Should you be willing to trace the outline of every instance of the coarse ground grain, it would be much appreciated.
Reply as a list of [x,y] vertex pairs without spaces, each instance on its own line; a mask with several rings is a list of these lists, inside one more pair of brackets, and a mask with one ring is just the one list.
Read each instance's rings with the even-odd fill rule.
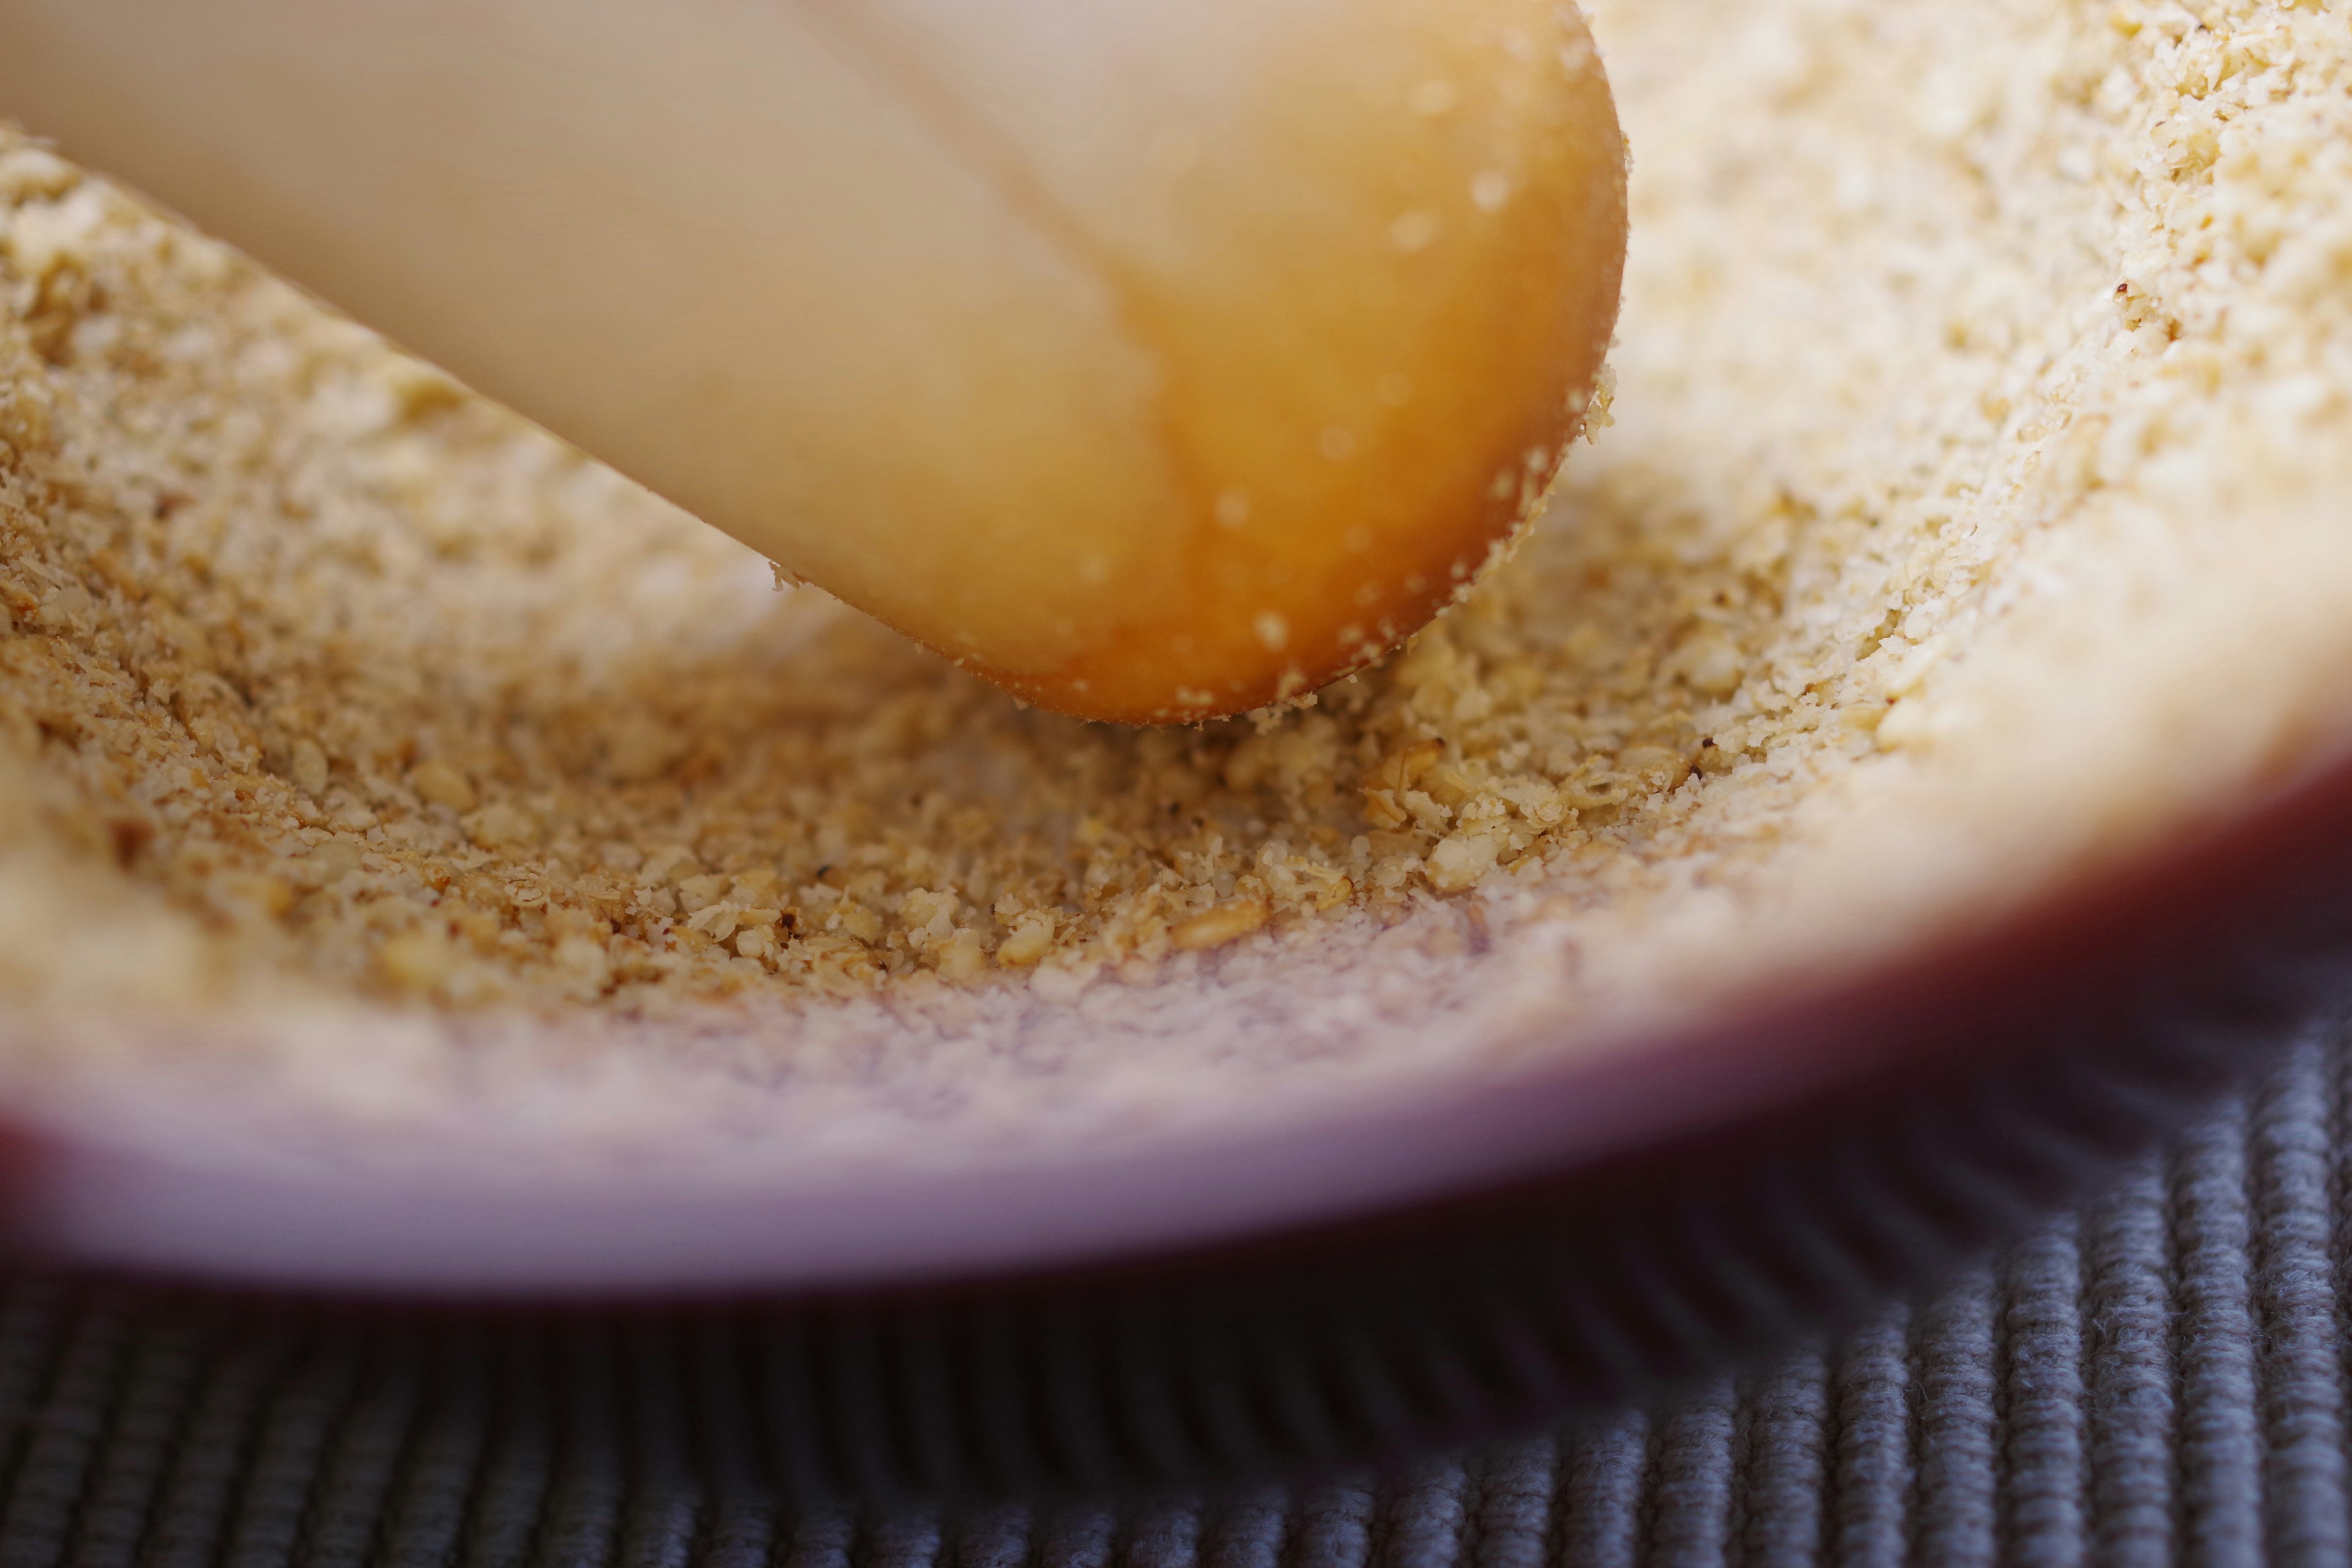
[[1817,976],[2011,905],[2089,862],[2157,841],[2327,754],[2351,721],[2352,34],[2340,4],[1864,0],[1605,0],[1594,8],[1634,151],[1634,235],[1612,426],[1574,454],[1549,520],[1475,596],[1398,658],[1296,711],[1166,732],[1091,727],[1024,710],[807,591],[777,591],[763,563],[27,140],[0,142],[0,980],[16,1066],[62,1073],[122,1047],[252,1058],[315,1097],[395,1120],[495,1083],[574,1097],[550,1124],[691,1122],[748,1083],[795,1083],[810,1126],[879,1091],[930,1114],[994,1094],[1011,1111],[1087,1079],[1130,1110],[1202,1086],[1447,1062],[1531,1037],[1616,1038],[1797,973]]

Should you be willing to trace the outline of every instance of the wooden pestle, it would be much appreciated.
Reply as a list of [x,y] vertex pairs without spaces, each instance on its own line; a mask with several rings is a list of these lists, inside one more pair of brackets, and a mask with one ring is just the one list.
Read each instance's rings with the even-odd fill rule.
[[1582,422],[1614,321],[1625,237],[1624,155],[1602,68],[1580,15],[1560,0],[0,0],[0,111],[168,205],[371,325],[837,595],[1031,701],[1084,717],[1188,721],[1301,694],[1376,657],[1454,597],[1528,513]]

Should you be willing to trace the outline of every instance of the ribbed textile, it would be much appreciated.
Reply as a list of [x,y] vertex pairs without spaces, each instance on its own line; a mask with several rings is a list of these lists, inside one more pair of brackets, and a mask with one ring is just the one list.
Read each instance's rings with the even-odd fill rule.
[[789,1515],[767,1500],[747,1451],[720,1427],[683,1423],[677,1391],[727,1366],[719,1350],[656,1338],[555,1344],[546,1319],[490,1319],[456,1334],[378,1314],[361,1331],[292,1307],[18,1271],[0,1283],[0,1568],[305,1564],[723,1565],[729,1568],[1798,1568],[1801,1564],[2343,1563],[2352,1555],[2345,1426],[2352,1257],[2352,1052],[2340,1024],[2297,1042],[2280,1071],[2098,1197],[1908,1307],[1824,1345],[1636,1407],[1391,1474],[1129,1507]]

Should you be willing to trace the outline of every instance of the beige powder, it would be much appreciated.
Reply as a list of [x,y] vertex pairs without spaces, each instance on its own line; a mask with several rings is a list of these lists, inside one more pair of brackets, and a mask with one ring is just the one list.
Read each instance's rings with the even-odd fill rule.
[[319,1098],[397,1118],[490,1080],[573,1100],[551,1122],[690,1121],[751,1083],[793,1083],[808,1127],[887,1086],[898,1104],[1026,1107],[1082,1078],[1129,1109],[1249,1079],[1434,1069],[1499,1042],[1600,1040],[1851,964],[2025,899],[2092,858],[2158,841],[2333,752],[2352,713],[2352,38],[2337,5],[1613,0],[1594,8],[1634,151],[1634,237],[1612,426],[1574,454],[1549,517],[1517,556],[1405,654],[1295,711],[1182,731],[1116,731],[1027,711],[803,590],[779,591],[764,563],[26,141],[0,152],[0,989],[25,1060],[92,1060],[97,1035],[252,1058]]

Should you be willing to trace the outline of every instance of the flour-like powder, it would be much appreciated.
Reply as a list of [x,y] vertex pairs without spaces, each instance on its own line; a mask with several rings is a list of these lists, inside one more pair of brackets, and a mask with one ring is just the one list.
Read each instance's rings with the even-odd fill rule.
[[2020,905],[2098,861],[2165,843],[2335,753],[2352,706],[2352,37],[2338,5],[1610,0],[1594,10],[1633,153],[1633,241],[1611,404],[1532,539],[1407,652],[1292,712],[1165,732],[1091,727],[1025,710],[805,591],[777,592],[765,563],[26,140],[0,145],[0,1024],[20,1080],[129,1081],[121,1064],[197,1059],[326,1126],[498,1114],[554,1140],[728,1129],[813,1149],[946,1116],[1020,1130],[1049,1113],[1107,1126],[1515,1051],[1586,1049],[1839,973]]

